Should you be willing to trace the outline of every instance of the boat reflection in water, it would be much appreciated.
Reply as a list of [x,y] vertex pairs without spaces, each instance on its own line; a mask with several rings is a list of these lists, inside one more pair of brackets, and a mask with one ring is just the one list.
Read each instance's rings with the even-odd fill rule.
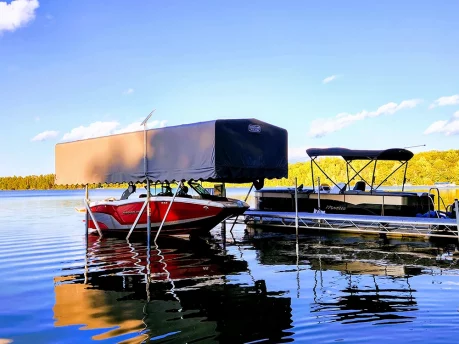
[[55,278],[55,304],[54,309],[55,327],[78,326],[82,337],[87,336],[95,340],[110,339],[125,343],[153,340],[162,340],[182,343],[203,340],[207,342],[244,342],[266,339],[277,341],[289,335],[288,330],[291,326],[291,311],[290,298],[283,296],[283,292],[268,292],[264,280],[253,281],[250,285],[231,282],[233,275],[247,273],[247,263],[225,254],[214,244],[198,243],[177,239],[160,240],[157,247],[152,246],[150,253],[150,264],[146,266],[148,251],[143,243],[132,243],[112,238],[96,239],[90,236],[87,253],[87,262],[84,272]]
[[[328,233],[326,238],[318,236],[299,237],[297,256],[295,236],[262,233],[251,236],[247,239],[255,248],[261,265],[296,265],[297,277],[297,291],[301,298],[313,297],[309,304],[310,321],[317,324],[337,322],[346,323],[400,324],[414,321],[418,314],[419,306],[416,298],[417,290],[412,287],[413,277],[423,275],[439,275],[451,273],[455,276],[458,272],[455,266],[457,259],[442,249],[438,249],[427,242],[382,241]],[[293,302],[293,313],[297,308]],[[437,250],[442,254],[436,254]]]

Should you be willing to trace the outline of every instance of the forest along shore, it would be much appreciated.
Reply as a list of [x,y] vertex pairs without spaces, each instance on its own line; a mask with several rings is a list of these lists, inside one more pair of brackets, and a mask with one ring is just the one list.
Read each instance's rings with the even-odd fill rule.
[[[409,161],[406,179],[406,183],[414,187],[419,186],[420,188],[433,185],[437,182],[449,182],[459,185],[459,150],[450,150],[446,151],[430,151],[418,153]],[[55,185],[55,174],[40,175],[0,177],[0,190],[39,190],[62,189],[81,189],[84,185]],[[297,177],[299,184],[312,185],[312,178],[310,162],[305,156],[305,162],[289,163],[289,177],[283,179],[265,180],[265,187],[288,186],[293,186]],[[335,181],[347,181],[345,161],[340,158],[326,157],[319,160],[322,168]],[[378,161],[376,172],[376,184],[380,182],[396,168],[397,162],[387,161]],[[384,186],[397,186],[402,184],[403,174],[402,169],[395,173],[385,182]],[[106,184],[92,184],[90,188],[126,188],[127,184],[112,185]],[[373,166],[368,166],[361,174],[365,179],[370,180],[373,172]],[[322,182],[326,183],[327,179],[320,171],[315,171],[314,178],[320,177]],[[356,161],[351,164],[358,170],[364,166],[365,161]],[[227,184],[228,187],[250,187],[250,184]],[[203,183],[207,186],[212,187],[213,183]]]

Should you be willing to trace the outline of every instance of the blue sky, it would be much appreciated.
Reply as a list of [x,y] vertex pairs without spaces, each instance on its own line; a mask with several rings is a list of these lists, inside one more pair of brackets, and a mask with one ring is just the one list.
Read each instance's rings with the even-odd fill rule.
[[0,160],[0,176],[54,173],[54,145],[62,141],[132,129],[154,108],[155,126],[171,125],[222,118],[256,118],[288,129],[291,161],[306,159],[305,148],[334,146],[374,149],[427,144],[412,151],[459,149],[459,27],[457,23],[458,1],[268,1],[107,1],[0,0]]

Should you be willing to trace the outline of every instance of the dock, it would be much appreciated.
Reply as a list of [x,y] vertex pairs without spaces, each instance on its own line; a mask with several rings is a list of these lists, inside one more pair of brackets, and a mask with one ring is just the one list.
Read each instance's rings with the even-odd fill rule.
[[376,234],[383,234],[391,236],[413,236],[453,238],[459,240],[459,219],[437,218],[409,217],[339,214],[314,213],[302,212],[286,212],[264,211],[248,209],[244,214],[245,218],[243,222],[249,226],[256,227],[262,226],[307,229],[313,229],[348,232]]

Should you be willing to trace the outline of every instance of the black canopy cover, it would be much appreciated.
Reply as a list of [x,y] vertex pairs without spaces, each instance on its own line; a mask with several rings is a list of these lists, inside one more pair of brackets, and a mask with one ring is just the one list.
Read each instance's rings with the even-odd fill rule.
[[114,183],[146,181],[146,176],[152,182],[196,180],[239,183],[263,179],[282,178],[288,176],[288,134],[285,129],[254,119],[223,119],[218,120],[147,130],[147,151],[146,174],[144,164],[144,132],[140,131],[71,142],[57,144],[55,148],[56,184]]
[[344,159],[348,161],[355,160],[378,160],[401,161],[408,161],[412,158],[414,154],[412,152],[405,149],[398,148],[394,148],[383,150],[354,150],[343,148],[338,148],[310,148],[305,151],[310,157],[329,156],[340,156]]

